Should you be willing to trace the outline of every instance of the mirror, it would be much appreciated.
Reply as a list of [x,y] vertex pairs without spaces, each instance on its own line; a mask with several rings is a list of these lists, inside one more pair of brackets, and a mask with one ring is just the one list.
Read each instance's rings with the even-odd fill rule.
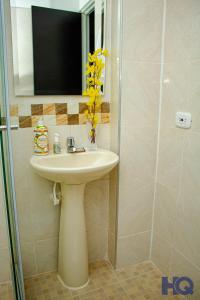
[[81,95],[86,86],[86,79],[85,72],[88,52],[92,52],[96,49],[105,47],[105,16],[106,0],[10,0],[12,35],[13,57],[14,82],[15,94],[17,96],[52,95]]

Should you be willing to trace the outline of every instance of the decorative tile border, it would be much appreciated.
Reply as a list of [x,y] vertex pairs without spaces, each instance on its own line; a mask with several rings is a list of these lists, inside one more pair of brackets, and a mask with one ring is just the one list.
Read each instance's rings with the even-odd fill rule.
[[[26,128],[35,127],[41,117],[44,121],[45,125],[50,126],[73,125],[79,125],[86,124],[87,121],[84,112],[87,107],[86,104],[81,102],[78,106],[78,111],[73,114],[68,113],[68,104],[66,103],[37,104],[20,104],[10,105],[10,110],[11,120],[13,124],[19,124],[19,128]],[[104,124],[110,122],[110,106],[109,102],[103,102],[97,113],[99,118],[99,123]]]

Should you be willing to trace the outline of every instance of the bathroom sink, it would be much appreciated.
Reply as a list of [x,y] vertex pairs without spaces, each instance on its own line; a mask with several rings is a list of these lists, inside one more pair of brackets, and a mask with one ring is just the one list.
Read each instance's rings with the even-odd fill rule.
[[72,289],[77,289],[82,288],[87,285],[89,281],[88,276],[88,260],[87,237],[84,208],[84,192],[86,183],[100,178],[110,172],[117,164],[119,159],[118,155],[110,151],[104,150],[99,150],[80,153],[72,153],[74,154],[65,153],[56,155],[40,156],[32,156],[30,162],[31,165],[38,175],[52,181],[61,183],[62,196],[60,222],[59,245],[58,270],[58,278],[65,287]]
[[89,182],[97,179],[109,173],[118,162],[118,155],[110,151],[104,150],[99,150],[97,151],[91,151],[80,153],[72,153],[74,154],[65,153],[57,155],[39,156],[32,156],[30,163],[37,173],[41,176],[52,181],[57,182],[69,184],[80,184]]

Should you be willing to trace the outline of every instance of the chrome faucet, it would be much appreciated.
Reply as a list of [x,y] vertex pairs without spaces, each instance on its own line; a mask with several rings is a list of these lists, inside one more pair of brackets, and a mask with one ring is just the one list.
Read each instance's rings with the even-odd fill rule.
[[85,152],[85,149],[83,147],[79,148],[75,146],[75,141],[74,137],[67,137],[67,152],[70,153],[74,153]]

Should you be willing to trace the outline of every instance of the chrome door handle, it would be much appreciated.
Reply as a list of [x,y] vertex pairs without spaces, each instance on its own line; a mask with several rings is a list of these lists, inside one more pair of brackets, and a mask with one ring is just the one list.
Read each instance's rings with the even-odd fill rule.
[[[0,125],[0,131],[6,131],[7,130],[7,126],[5,125]],[[19,126],[17,125],[11,125],[10,128],[12,130],[18,130]]]

